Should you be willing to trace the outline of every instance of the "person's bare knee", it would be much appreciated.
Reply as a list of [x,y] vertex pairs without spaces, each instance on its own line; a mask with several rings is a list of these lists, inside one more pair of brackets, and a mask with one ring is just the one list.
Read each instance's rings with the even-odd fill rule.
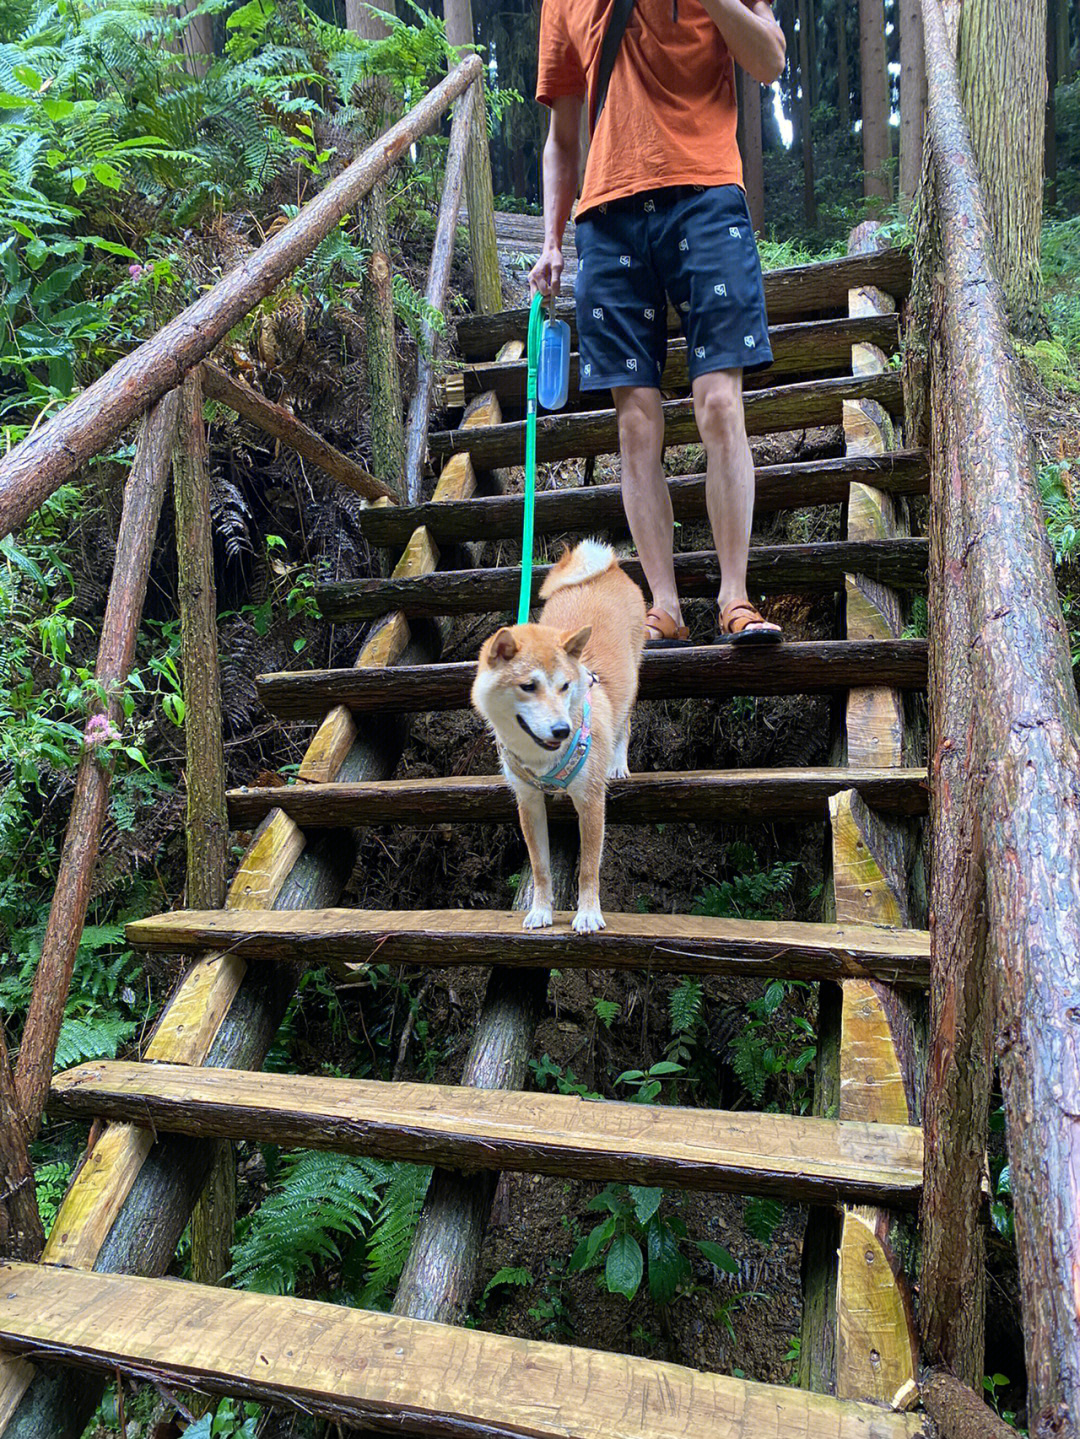
[[703,442],[707,448],[714,446],[726,450],[745,440],[745,422],[741,386],[741,375],[719,374],[701,376],[694,384],[695,419]]
[[620,449],[625,461],[647,458],[650,464],[657,462],[662,451],[664,419],[659,392],[653,388],[633,387],[621,387],[613,391],[617,415]]

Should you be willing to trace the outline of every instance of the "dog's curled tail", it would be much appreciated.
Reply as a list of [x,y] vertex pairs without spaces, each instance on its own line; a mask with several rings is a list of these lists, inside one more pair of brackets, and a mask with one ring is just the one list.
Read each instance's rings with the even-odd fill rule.
[[610,545],[594,539],[588,539],[581,542],[572,550],[566,552],[551,569],[540,590],[540,598],[545,600],[561,590],[584,583],[605,573],[616,563],[616,557]]

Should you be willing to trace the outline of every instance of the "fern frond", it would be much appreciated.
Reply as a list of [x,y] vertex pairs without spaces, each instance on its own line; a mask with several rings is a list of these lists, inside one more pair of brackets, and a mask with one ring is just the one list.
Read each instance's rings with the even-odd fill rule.
[[377,1219],[368,1241],[366,1255],[368,1270],[359,1299],[361,1307],[378,1308],[396,1284],[404,1266],[432,1175],[430,1168],[400,1163],[393,1166],[393,1173],[383,1197]]

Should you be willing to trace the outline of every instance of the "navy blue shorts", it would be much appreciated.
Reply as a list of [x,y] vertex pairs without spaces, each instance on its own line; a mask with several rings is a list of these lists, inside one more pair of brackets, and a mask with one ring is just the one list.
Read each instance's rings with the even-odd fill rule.
[[772,363],[760,260],[743,190],[735,184],[705,188],[681,187],[644,193],[592,208],[576,225],[577,252],[576,309],[580,354],[580,390],[587,391],[629,385],[659,388],[666,357],[668,299],[680,315],[687,341],[690,380],[707,372],[758,369]]

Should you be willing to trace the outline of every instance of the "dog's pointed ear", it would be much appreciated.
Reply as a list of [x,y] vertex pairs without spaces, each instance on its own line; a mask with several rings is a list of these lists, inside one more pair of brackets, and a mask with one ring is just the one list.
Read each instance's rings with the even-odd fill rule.
[[489,651],[489,658],[494,662],[507,662],[513,659],[518,652],[519,646],[512,630],[508,627],[503,627],[492,638]]
[[592,626],[586,626],[575,632],[567,632],[562,636],[561,644],[564,651],[573,658],[580,660],[585,647],[591,636]]

